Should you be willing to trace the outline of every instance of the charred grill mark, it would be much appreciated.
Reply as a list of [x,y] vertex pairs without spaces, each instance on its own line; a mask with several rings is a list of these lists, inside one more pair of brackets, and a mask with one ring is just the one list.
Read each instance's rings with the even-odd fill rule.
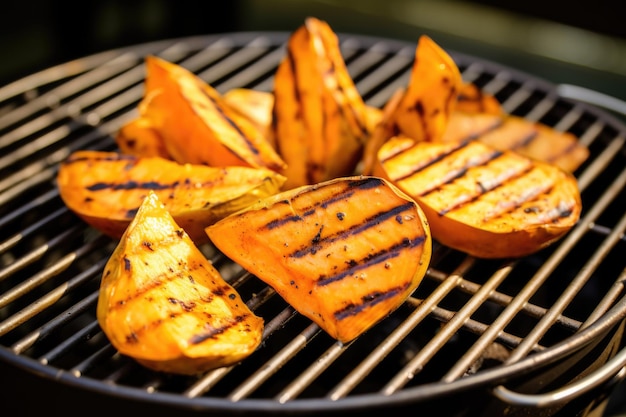
[[180,183],[176,181],[170,184],[165,184],[154,181],[141,182],[137,181],[124,181],[126,182],[114,183],[98,182],[86,187],[90,191],[99,191],[110,190],[114,191],[143,189],[148,190],[161,190],[174,188],[178,187]]
[[[169,267],[169,273],[164,273],[151,277],[150,284],[139,288],[130,295],[125,298],[121,303],[115,306],[118,308],[131,302],[134,300],[142,297],[153,289],[164,286],[166,283],[180,279],[188,279],[195,287],[195,282],[192,275],[195,270],[199,267],[196,265],[190,264],[181,259],[175,266],[177,268]],[[217,287],[212,289],[207,288],[202,294],[197,291],[190,292],[190,295],[186,300],[177,300],[180,302],[191,304],[197,302],[192,298],[191,294],[195,294],[195,298],[200,298],[205,302],[211,302],[212,298],[216,296],[221,296],[231,290],[230,286],[226,285],[221,287]],[[125,256],[123,259],[125,270],[130,271],[132,261]]]
[[560,202],[558,206],[551,209],[542,216],[549,222],[557,223],[561,219],[565,219],[569,217],[573,214],[574,204],[569,204],[565,202]]
[[[287,61],[290,67],[290,71],[293,77],[294,83],[294,96],[296,103],[301,103],[301,98],[300,91],[298,87],[297,66],[297,60],[292,49],[293,48],[288,48],[287,53]],[[297,118],[300,119],[302,118],[299,109],[298,111]]]
[[108,190],[113,191],[142,190],[152,190],[156,191],[167,190],[174,190],[184,188],[207,188],[220,183],[224,181],[224,176],[214,181],[193,181],[189,178],[186,178],[182,181],[176,181],[169,183],[163,183],[156,181],[135,181],[131,180],[122,182],[98,182],[86,187],[89,191],[95,192]]
[[139,207],[135,207],[137,208],[130,209],[126,211],[125,218],[128,219],[133,219],[136,215],[139,209]]
[[467,94],[466,92],[462,92],[458,94],[457,99],[460,102],[465,102],[474,104],[478,105],[478,109],[481,111],[485,111],[485,104],[483,100],[484,96],[483,91],[477,88],[478,89],[472,90],[473,95]]
[[[382,180],[372,177],[351,181],[347,184],[345,188],[341,190],[331,197],[325,200],[316,202],[313,206],[304,208],[304,212],[301,214],[296,214],[273,220],[267,223],[263,228],[270,230],[281,227],[287,223],[301,221],[306,217],[313,214],[317,207],[327,208],[334,203],[348,198],[354,194],[354,189],[366,189],[375,188],[383,184]],[[298,199],[298,194],[291,199],[292,202]],[[290,203],[289,201],[285,201],[286,205]]]
[[[452,109],[451,105],[456,102],[458,94],[458,90],[456,86],[453,86],[453,87],[449,89],[449,93],[447,97],[446,98],[444,110],[446,111],[446,116],[449,115],[449,110]],[[446,85],[450,84],[450,79],[446,77],[443,81],[444,81],[445,86]]]
[[[425,110],[423,104],[420,99],[418,100],[413,107],[417,114],[421,129],[422,133],[423,131],[425,136],[426,135],[427,129],[427,123],[425,115]],[[425,137],[424,139],[428,141],[432,138]]]
[[[335,89],[337,94],[342,97],[347,104],[339,106],[339,109],[344,118],[349,120],[352,119],[357,130],[356,136],[360,137],[367,134],[367,130],[365,124],[365,120],[356,112],[356,108],[350,100],[345,88],[340,84],[339,79],[337,79]],[[330,58],[330,69],[323,74],[323,78],[336,76],[336,63]]]
[[347,262],[348,268],[332,276],[327,276],[321,275],[316,283],[319,286],[324,286],[342,280],[347,277],[352,275],[361,270],[369,268],[374,265],[386,262],[387,261],[398,256],[400,251],[404,249],[410,249],[421,246],[425,240],[425,236],[423,235],[412,238],[403,238],[401,242],[396,243],[373,254],[371,254],[360,260],[353,260]]
[[513,150],[515,150],[526,147],[529,145],[538,137],[539,133],[538,131],[533,129],[534,130],[530,132],[520,138],[520,139],[513,142],[510,148]]
[[367,308],[372,307],[379,303],[396,296],[406,290],[409,284],[408,281],[405,285],[392,288],[386,291],[380,291],[371,293],[366,295],[361,298],[361,304],[351,304],[337,311],[333,314],[338,321],[357,315]]
[[[423,197],[440,188],[455,181],[456,180],[465,176],[470,168],[487,165],[490,162],[502,156],[503,152],[495,150],[487,154],[483,154],[480,158],[470,159],[466,165],[455,170],[449,171],[442,181],[432,187],[432,188],[424,190],[418,194],[419,197]],[[492,188],[491,184],[486,187],[481,183],[478,188],[481,190],[487,191]],[[502,185],[499,183],[495,185]]]
[[[494,191],[507,183],[507,182],[516,177],[521,177],[532,170],[532,166],[531,166],[520,172],[519,171],[512,175],[501,178],[497,181],[492,182],[488,185],[480,183],[478,187],[479,191],[475,194],[464,199],[455,201],[453,204],[439,211],[438,214],[441,216],[445,215],[452,211],[478,200],[490,192]],[[525,198],[515,203],[515,205],[511,209],[518,207],[524,202],[529,201],[530,198]],[[533,195],[533,189],[528,193],[523,194],[528,196]]]
[[218,327],[215,327],[208,323],[205,324],[206,331],[194,335],[189,339],[189,343],[193,345],[201,343],[209,339],[213,339],[226,332],[230,329],[236,326],[240,323],[246,320],[247,315],[239,315],[230,320],[226,323]]
[[479,140],[481,136],[494,132],[503,127],[504,123],[503,119],[499,118],[492,124],[481,130],[479,130],[470,133],[466,136],[462,138],[459,138],[459,140],[466,142],[473,140]]
[[197,304],[193,301],[187,301],[181,300],[171,297],[167,300],[172,304],[179,305],[184,311],[188,312],[193,311]]
[[312,253],[319,251],[323,246],[358,235],[370,228],[376,226],[390,218],[395,218],[402,213],[409,210],[415,206],[412,202],[408,202],[403,205],[397,206],[390,210],[383,212],[376,213],[375,215],[369,217],[362,222],[338,233],[320,239],[319,233],[312,241],[312,245],[295,251],[287,256],[299,259],[300,258]]
[[224,113],[222,108],[207,92],[204,88],[200,88],[200,90],[205,97],[210,101],[215,109],[224,121],[230,126],[237,132],[238,136],[242,138],[250,151],[255,155],[259,155],[260,153],[258,149],[249,139],[236,123]]
[[67,159],[64,163],[66,164],[83,162],[85,161],[89,162],[98,161],[117,162],[118,161],[131,162],[135,163],[139,160],[136,156],[127,154],[116,154],[110,153],[105,156],[92,157],[92,155],[83,157],[77,156],[73,156]]
[[553,163],[559,159],[568,155],[569,154],[573,153],[575,149],[579,146],[579,144],[575,142],[573,142],[559,152],[550,155],[546,158],[547,162],[552,163]]
[[[460,142],[454,147],[445,152],[434,157],[428,160],[424,160],[419,164],[415,166],[412,170],[403,175],[398,177],[394,177],[394,181],[401,181],[406,179],[435,164],[459,151],[469,145],[472,141],[463,141],[465,142]],[[394,157],[398,156],[407,151],[418,144],[417,142],[410,147],[402,151],[385,158],[382,162],[388,161]]]

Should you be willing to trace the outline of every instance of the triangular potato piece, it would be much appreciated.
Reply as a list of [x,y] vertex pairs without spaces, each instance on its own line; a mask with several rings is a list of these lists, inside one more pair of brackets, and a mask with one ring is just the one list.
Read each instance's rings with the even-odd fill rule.
[[182,374],[194,374],[218,367],[235,364],[254,352],[262,340],[263,320],[249,309],[235,289],[226,282],[169,214],[156,195],[151,192],[146,198],[106,265],[103,273],[97,307],[97,320],[113,346],[121,353],[154,370]]
[[349,342],[380,321],[402,304],[420,283],[428,267],[431,254],[431,237],[424,215],[417,204],[394,186],[383,179],[372,177],[344,177],[313,185],[289,190],[263,200],[208,227],[207,232],[213,243],[226,255],[275,289],[295,309],[316,323],[334,338],[342,342]]
[[512,151],[499,151],[479,141],[471,140],[463,142],[416,142],[410,138],[397,136],[387,141],[378,152],[378,160],[373,173],[389,180],[417,201],[426,214],[434,239],[445,245],[482,258],[513,258],[531,254],[555,242],[576,224],[581,212],[581,199],[576,180],[571,174],[552,165],[524,157]]
[[273,119],[274,135],[278,152],[288,165],[283,173],[287,178],[286,189],[319,182],[341,176],[352,175],[361,157],[362,149],[368,134],[366,107],[343,61],[337,37],[327,23],[314,18],[307,18],[305,24],[292,33],[287,43],[287,53],[279,65],[275,74]]
[[183,67],[154,56],[147,56],[146,61],[147,73],[145,83],[145,96],[139,107],[142,116],[151,120],[152,124],[162,137],[168,153],[179,163],[204,164],[214,166],[240,166],[261,167],[279,171],[285,169],[285,163],[276,152],[261,130],[251,121],[229,106],[217,91],[197,76]]

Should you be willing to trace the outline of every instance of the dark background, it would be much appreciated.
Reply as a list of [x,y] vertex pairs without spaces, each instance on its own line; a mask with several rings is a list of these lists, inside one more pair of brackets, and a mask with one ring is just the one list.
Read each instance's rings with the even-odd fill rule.
[[559,0],[528,0],[513,2],[490,0],[236,0],[229,1],[151,0],[124,1],[120,0],[72,1],[19,0],[4,3],[0,15],[0,86],[51,66],[105,50],[155,40],[221,32],[271,30],[294,31],[308,15],[327,20],[335,32],[346,32],[416,41],[421,33],[427,33],[444,48],[478,56],[511,66],[556,83],[577,84],[626,100],[626,25],[614,1],[575,2]]

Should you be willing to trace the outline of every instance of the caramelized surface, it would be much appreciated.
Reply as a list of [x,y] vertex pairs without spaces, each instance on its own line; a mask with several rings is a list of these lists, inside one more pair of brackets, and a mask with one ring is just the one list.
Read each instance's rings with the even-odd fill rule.
[[207,232],[214,244],[225,254],[271,286],[298,311],[315,322],[333,337],[344,343],[352,340],[395,310],[415,289],[425,274],[431,256],[431,237],[424,215],[416,203],[383,179],[371,177],[348,177],[286,191],[268,198],[207,228]]

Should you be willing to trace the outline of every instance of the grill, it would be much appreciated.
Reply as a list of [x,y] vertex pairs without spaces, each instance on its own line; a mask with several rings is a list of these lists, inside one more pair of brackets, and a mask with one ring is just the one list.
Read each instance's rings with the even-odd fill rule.
[[[78,392],[96,392],[112,399],[134,400],[158,410],[181,410],[187,413],[238,414],[343,413],[376,409],[433,410],[450,415],[494,415],[540,409],[543,415],[572,415],[593,409],[620,379],[626,360],[621,333],[626,315],[625,264],[626,128],[617,114],[563,96],[557,86],[498,64],[451,52],[464,77],[498,98],[507,112],[576,134],[592,153],[576,173],[585,207],[578,225],[558,243],[530,257],[510,261],[478,260],[435,243],[432,262],[424,281],[408,301],[382,322],[350,344],[341,345],[295,311],[263,283],[208,245],[200,248],[266,323],[263,345],[240,364],[195,376],[178,376],[148,371],[115,351],[99,328],[95,316],[100,274],[116,243],[82,223],[61,201],[54,182],[58,163],[77,149],[115,150],[113,134],[134,116],[143,92],[144,58],[149,53],[183,65],[223,92],[237,86],[272,91],[273,74],[283,54],[288,33],[271,33],[236,33],[166,40],[100,53],[42,71],[0,89],[0,358],[25,372]],[[392,40],[340,34],[342,53],[355,83],[368,105],[381,107],[397,88],[407,84],[416,44]]]

